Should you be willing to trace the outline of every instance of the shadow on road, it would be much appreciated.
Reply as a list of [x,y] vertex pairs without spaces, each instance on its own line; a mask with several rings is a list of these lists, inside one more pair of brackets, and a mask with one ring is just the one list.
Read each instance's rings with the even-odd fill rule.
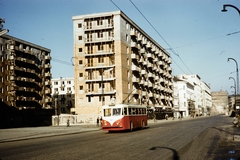
[[171,148],[166,147],[162,147],[158,146],[157,147],[153,147],[148,150],[164,149],[167,149],[172,151],[173,153],[172,160],[179,160],[180,159],[177,151]]

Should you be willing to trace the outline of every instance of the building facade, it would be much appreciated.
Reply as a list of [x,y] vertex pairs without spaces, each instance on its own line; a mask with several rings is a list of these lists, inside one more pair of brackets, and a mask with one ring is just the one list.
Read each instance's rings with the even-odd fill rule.
[[[220,92],[212,92],[212,101],[213,107],[215,112],[219,114],[220,113],[225,113],[229,111],[229,105],[228,92],[223,90],[218,91]],[[232,110],[234,108],[233,106]],[[231,104],[230,106],[232,106]]]
[[12,127],[28,126],[45,125],[50,125],[51,121],[49,119],[52,113],[51,105],[52,101],[51,94],[51,78],[50,49],[45,48],[41,46],[7,35],[2,35],[0,38],[0,70],[1,68],[0,77],[0,112],[1,128]]
[[176,77],[174,77],[174,107],[175,117],[181,117],[179,116],[186,117],[190,115],[195,111],[193,111],[195,108],[195,102],[194,85],[191,83],[190,83],[187,81],[179,79]]
[[188,100],[187,104],[188,106],[189,113],[191,116],[204,115],[208,115],[212,107],[212,101],[211,90],[209,86],[204,82],[201,79],[197,74],[182,74],[175,77],[178,79],[178,83],[175,84],[178,86],[179,86],[179,81],[185,81],[183,82],[189,85],[185,88],[189,90],[188,91],[186,90],[186,97]]
[[51,61],[50,53],[50,49],[45,48],[22,40],[6,35],[0,37],[0,65],[1,69],[0,76],[1,79],[0,84],[1,88],[0,95],[1,101],[5,103],[9,106],[15,107],[20,110],[24,109],[47,108],[51,108],[52,99],[51,98],[51,75],[50,68],[51,70],[50,59]]
[[74,79],[75,83],[75,105],[76,113],[82,117],[88,119],[93,119],[98,117],[101,113],[101,106],[106,104],[115,103],[127,103],[145,105],[149,107],[160,108],[172,108],[173,104],[173,93],[172,72],[170,54],[166,51],[146,33],[121,11],[76,16],[72,17],[74,33],[74,71],[75,75]]
[[75,114],[75,95],[74,82],[74,78],[65,78],[59,77],[61,78],[57,78],[51,79],[52,85],[52,95],[53,101],[52,106],[55,110],[55,115],[64,114]]

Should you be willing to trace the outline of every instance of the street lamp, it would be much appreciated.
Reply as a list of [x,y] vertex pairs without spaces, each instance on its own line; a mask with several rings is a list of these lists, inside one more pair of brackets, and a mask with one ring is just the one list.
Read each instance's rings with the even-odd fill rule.
[[237,80],[236,85],[236,94],[239,94],[239,80],[238,69],[238,65],[237,61],[233,58],[228,58],[228,62],[231,60],[235,61],[236,65],[236,76]]
[[227,12],[226,7],[231,7],[237,10],[240,16],[240,10],[236,7],[233,5],[228,4],[224,4],[223,7],[222,12]]
[[102,106],[104,105],[103,100],[104,102],[104,87],[103,89],[104,84],[104,80],[103,75],[105,71],[108,72],[112,71],[114,69],[112,68],[105,70],[102,68],[101,73],[101,87],[102,91],[100,92],[102,92],[101,96]]
[[[234,107],[234,112],[236,109],[236,93],[235,95],[235,99],[234,102],[235,100],[234,104],[235,102]],[[232,86],[229,88],[234,88],[235,90],[235,94],[236,92],[236,87]]]
[[235,103],[234,101],[235,105],[234,104],[236,110],[236,81],[233,77],[229,77],[229,80],[232,79],[234,80],[234,87],[232,86],[230,87],[235,89],[235,99],[234,97],[235,101],[234,99]]

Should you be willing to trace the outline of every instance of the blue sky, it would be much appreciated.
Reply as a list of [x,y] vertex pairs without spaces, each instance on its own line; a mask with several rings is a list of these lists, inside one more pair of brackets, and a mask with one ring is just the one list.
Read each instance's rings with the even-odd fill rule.
[[240,16],[235,8],[227,7],[228,12],[220,12],[223,8],[223,4],[232,4],[240,9],[240,0],[135,0],[131,0],[135,5],[154,27],[159,34],[153,29],[129,0],[112,0],[114,3],[110,0],[17,0],[0,0],[0,17],[5,19],[5,23],[4,28],[10,30],[9,35],[40,45],[47,48],[51,49],[52,63],[52,74],[53,78],[64,77],[73,77],[73,68],[71,60],[73,56],[73,29],[72,16],[120,10],[113,4],[115,3],[125,14],[144,30],[164,48],[168,50],[174,63],[170,66],[173,68],[173,75],[184,74],[198,74],[204,82],[210,86],[212,91],[227,90],[231,95],[234,89],[229,88],[234,85],[233,80],[229,80],[229,76],[236,78],[236,63],[233,61],[227,62],[227,58],[234,58],[240,64],[240,26]]

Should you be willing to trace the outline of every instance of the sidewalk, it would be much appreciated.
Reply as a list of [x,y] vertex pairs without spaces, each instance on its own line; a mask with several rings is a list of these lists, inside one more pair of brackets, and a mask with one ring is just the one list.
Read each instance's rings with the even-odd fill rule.
[[30,139],[32,139],[44,137],[48,137],[61,135],[74,134],[84,132],[101,130],[101,127],[97,127],[96,125],[74,125],[69,127],[65,126],[53,126],[35,127],[17,128],[5,129],[1,129],[0,132],[0,143],[15,141]]
[[[34,127],[17,128],[5,129],[0,129],[0,143],[15,141],[38,138],[45,137],[57,136],[61,135],[74,134],[85,132],[101,130],[101,127],[97,127],[97,126],[93,124],[88,124],[90,125],[73,125],[69,127],[65,126],[54,126]],[[167,122],[176,121],[180,121],[179,119],[173,120],[172,119],[166,120],[162,119],[164,120],[158,120],[154,122],[154,120],[148,120],[149,125],[150,124]],[[181,120],[186,120],[190,118],[188,118],[184,118]]]

